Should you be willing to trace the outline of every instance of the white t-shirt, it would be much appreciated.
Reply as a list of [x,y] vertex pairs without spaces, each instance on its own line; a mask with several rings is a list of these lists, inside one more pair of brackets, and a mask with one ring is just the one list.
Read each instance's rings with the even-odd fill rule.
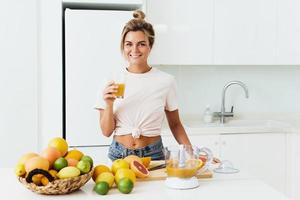
[[[132,73],[127,71],[123,72],[125,76],[125,91],[123,99],[116,99],[114,102],[114,117],[116,121],[116,127],[114,131],[114,135],[124,135],[131,134],[135,138],[139,138],[141,135],[149,137],[160,135],[161,129],[165,114],[165,110],[172,111],[178,109],[175,78],[172,76],[153,67],[150,71],[141,74],[137,73]],[[100,93],[100,97],[95,108],[98,109],[105,109],[105,101],[103,100],[102,93]]]

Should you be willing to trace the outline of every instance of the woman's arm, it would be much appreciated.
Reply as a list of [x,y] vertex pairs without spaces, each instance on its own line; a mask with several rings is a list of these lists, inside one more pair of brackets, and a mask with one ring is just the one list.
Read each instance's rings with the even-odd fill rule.
[[118,86],[114,85],[114,82],[112,81],[108,83],[103,91],[103,98],[106,104],[106,108],[104,109],[99,109],[100,113],[100,121],[99,121],[102,132],[104,136],[109,137],[111,136],[114,130],[116,125],[113,113],[113,104],[116,98],[116,96],[114,95],[117,90]]
[[179,114],[178,110],[172,111],[167,111],[167,110],[165,111],[169,126],[173,135],[178,143],[181,144],[191,145],[190,141],[186,133],[184,128],[181,123],[179,116]]
[[107,106],[105,110],[101,109],[99,110],[100,116],[100,125],[102,132],[103,135],[107,137],[110,137],[112,134],[115,128],[115,120],[113,114],[113,110],[112,106]]

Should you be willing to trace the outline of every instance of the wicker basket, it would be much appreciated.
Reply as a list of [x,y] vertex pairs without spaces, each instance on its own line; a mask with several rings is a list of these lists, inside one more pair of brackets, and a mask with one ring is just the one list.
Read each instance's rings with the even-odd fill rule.
[[38,186],[33,183],[27,183],[25,179],[26,178],[19,177],[18,180],[27,188],[34,192],[39,194],[56,195],[63,194],[67,194],[79,189],[82,186],[87,182],[89,181],[92,176],[93,172],[93,170],[92,169],[89,173],[76,177],[64,179],[58,179],[48,183],[46,186]]

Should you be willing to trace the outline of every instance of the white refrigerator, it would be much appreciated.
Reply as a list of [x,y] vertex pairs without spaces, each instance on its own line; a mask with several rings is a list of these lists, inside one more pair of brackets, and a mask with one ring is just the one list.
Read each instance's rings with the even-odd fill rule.
[[66,9],[65,14],[65,132],[66,138],[70,146],[74,146],[85,153],[90,155],[100,162],[107,159],[107,153],[108,147],[113,137],[107,138],[102,135],[99,125],[99,111],[93,108],[101,94],[100,88],[104,80],[108,79],[112,73],[126,67],[126,64],[121,54],[120,49],[121,32],[126,22],[132,18],[132,11],[98,10]]

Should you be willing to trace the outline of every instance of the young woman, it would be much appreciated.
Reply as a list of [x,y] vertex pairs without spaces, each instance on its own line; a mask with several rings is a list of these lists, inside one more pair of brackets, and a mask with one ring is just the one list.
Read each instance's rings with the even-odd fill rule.
[[109,149],[108,157],[112,160],[118,159],[132,154],[142,157],[150,156],[154,160],[160,160],[164,159],[163,146],[160,134],[165,114],[170,128],[175,138],[179,144],[191,144],[180,121],[178,109],[176,91],[176,86],[174,77],[155,68],[148,65],[148,57],[151,51],[154,41],[154,31],[152,25],[144,20],[145,14],[141,11],[135,11],[133,15],[134,18],[127,23],[123,29],[121,43],[121,50],[124,57],[128,63],[126,70],[124,68],[124,73],[126,77],[126,82],[125,95],[123,99],[116,99],[115,94],[118,88],[112,81],[107,84],[103,91],[101,102],[96,108],[100,110],[100,124],[103,135],[109,137],[113,134],[113,141]]

